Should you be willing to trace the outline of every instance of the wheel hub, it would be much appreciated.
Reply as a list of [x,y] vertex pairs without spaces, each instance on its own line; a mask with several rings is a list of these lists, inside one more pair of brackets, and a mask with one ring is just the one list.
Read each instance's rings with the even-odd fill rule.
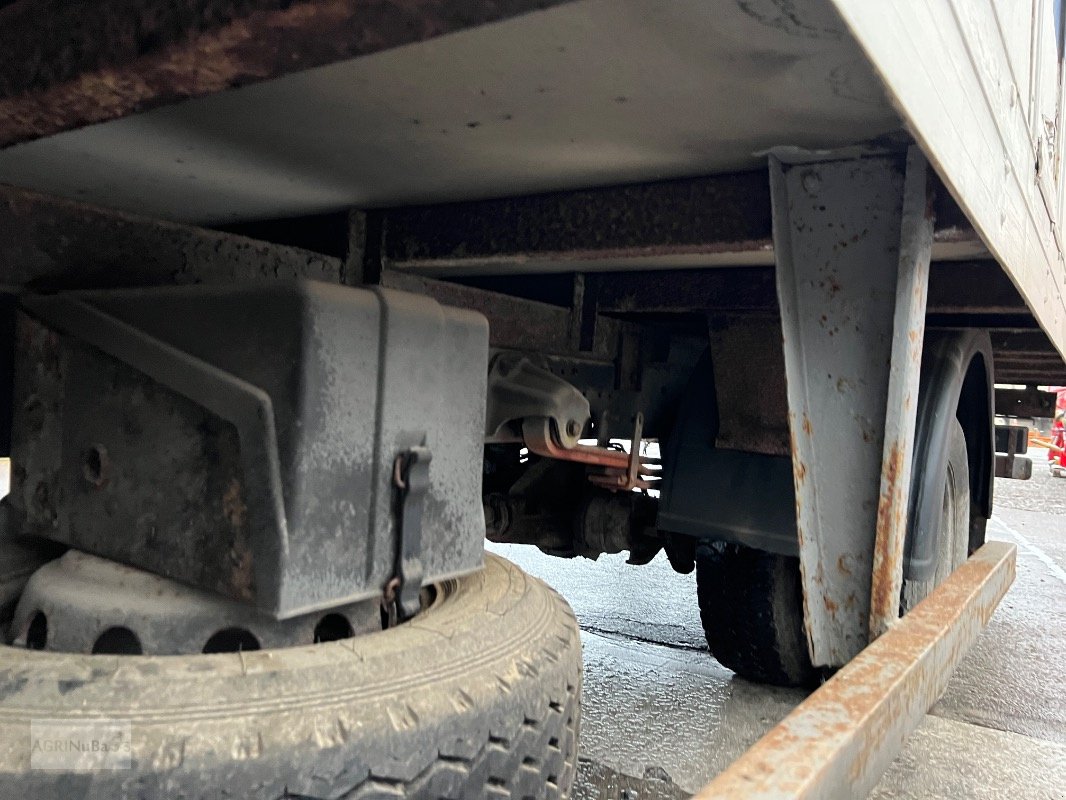
[[10,630],[16,646],[63,652],[162,655],[231,652],[304,645],[382,630],[380,603],[372,599],[282,621],[270,619],[250,606],[186,586],[160,576],[73,550],[41,567],[33,574],[21,595]]

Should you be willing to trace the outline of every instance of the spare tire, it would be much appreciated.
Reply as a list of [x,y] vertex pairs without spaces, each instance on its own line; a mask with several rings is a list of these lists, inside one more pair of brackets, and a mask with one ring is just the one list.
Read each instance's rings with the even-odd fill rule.
[[[439,585],[434,603],[409,623],[382,632],[310,646],[214,655],[148,657],[68,654],[0,647],[0,797],[67,798],[370,798],[567,798],[575,775],[582,655],[577,624],[569,607],[553,590],[502,559],[488,554],[483,572]],[[85,755],[81,767],[44,771],[39,767],[77,759],[42,754],[41,730],[60,735],[68,724],[83,740],[86,720],[108,731],[129,731],[128,750],[109,756]]]

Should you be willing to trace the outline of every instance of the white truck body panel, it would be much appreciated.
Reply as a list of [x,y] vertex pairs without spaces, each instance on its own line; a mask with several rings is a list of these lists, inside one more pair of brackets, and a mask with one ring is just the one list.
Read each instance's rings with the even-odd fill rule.
[[1066,282],[1060,226],[1062,211],[1061,63],[1058,59],[1051,0],[907,0],[873,3],[863,0],[832,0],[883,79],[891,101],[990,250],[1011,277],[1060,353],[1066,352]]

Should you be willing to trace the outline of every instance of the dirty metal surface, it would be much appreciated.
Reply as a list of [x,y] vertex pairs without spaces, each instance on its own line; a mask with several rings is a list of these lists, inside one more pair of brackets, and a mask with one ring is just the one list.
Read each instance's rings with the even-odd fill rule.
[[12,501],[25,521],[23,531],[49,536],[62,543],[110,553],[242,601],[253,601],[258,594],[252,542],[254,521],[248,510],[251,476],[246,477],[237,427],[181,394],[164,390],[141,372],[64,337],[22,313],[19,318],[16,393],[19,404],[14,431]]
[[979,550],[925,600],[829,680],[697,795],[698,800],[717,798],[846,798],[864,796],[875,786],[912,731],[944,691],[953,670],[974,643],[1014,579],[1016,546],[992,541]]
[[[9,186],[0,186],[0,278],[6,285],[53,289],[211,283],[299,278],[346,283],[352,280],[340,259],[301,248],[275,244],[239,235],[158,220]],[[600,314],[593,331],[592,352],[604,353],[619,324],[601,315],[636,313],[666,314],[695,310],[777,314],[773,269],[765,267],[610,272],[595,283],[593,301]],[[492,320],[493,345],[525,349],[559,353],[574,351],[571,313],[559,307],[387,269],[380,275],[382,285],[437,297],[440,302],[480,311]],[[929,312],[944,317],[984,314],[1027,316],[1028,311],[1019,294],[994,261],[934,263],[929,290]],[[1004,331],[1003,349],[1044,354],[1055,351],[1029,318],[1029,330],[1016,336]],[[371,244],[369,233],[359,250]]]
[[[385,212],[386,245],[383,257],[391,268],[433,274],[491,274],[499,272],[612,271],[624,264],[631,268],[724,265],[773,265],[770,191],[764,170],[479,201],[393,209]],[[949,196],[938,201],[945,223],[935,236],[943,257],[958,257],[962,245],[968,257],[980,257],[984,247],[967,233],[968,225]],[[663,279],[661,292],[684,296]]]
[[1023,389],[1005,389],[1001,388],[995,390],[995,411],[997,415],[1027,418],[1038,417],[1050,418],[1054,416],[1056,400],[1056,393],[1039,391],[1036,386],[1030,386]]
[[[490,322],[490,344],[494,347],[551,354],[573,354],[579,349],[571,336],[572,312],[567,308],[391,270],[385,270],[381,277],[381,286],[427,295],[444,304],[468,308],[486,316]],[[590,360],[613,358],[617,351],[619,333],[624,324],[616,320],[604,319],[597,321],[594,338],[583,354]]]
[[773,316],[760,315],[752,317],[709,320],[710,340],[719,423],[715,447],[768,455],[789,456],[791,452],[788,422],[788,403],[785,384],[780,322]]
[[577,444],[581,434],[590,419],[589,402],[573,385],[530,360],[528,356],[511,352],[500,352],[491,359],[488,369],[488,391],[485,434],[487,441],[521,441],[520,421],[527,417],[543,417],[551,419],[555,433],[564,447],[572,447]]
[[1038,365],[1017,365],[997,363],[995,373],[997,382],[1025,385],[1066,385],[1066,369],[1059,365],[1042,364]]
[[94,3],[35,2],[20,0],[0,9],[0,147],[127,115],[147,109],[221,91],[419,41],[555,5],[566,0],[392,0],[370,3],[359,0],[222,0],[206,3],[153,0],[104,0]]
[[[78,91],[79,77],[56,84],[55,94],[70,90],[70,103],[44,88],[29,95],[50,116],[68,114],[91,102],[90,112],[114,117],[125,112],[126,92],[183,89],[196,93],[198,77],[226,88],[246,70],[249,84],[151,108],[142,112],[23,143],[0,150],[0,180],[69,196],[80,190],[86,199],[177,221],[223,224],[317,214],[352,207],[377,209],[750,170],[765,163],[757,153],[782,141],[813,147],[839,146],[895,134],[900,121],[827,0],[780,8],[770,0],[732,2],[617,0],[302,0],[272,13],[270,2],[251,0],[241,8],[213,0],[204,13],[233,11],[233,23],[195,32],[179,41],[178,64],[166,62],[174,45],[153,49],[151,20],[146,23],[145,55],[121,66],[113,103],[95,96],[90,69],[87,90]],[[166,19],[172,5],[158,1],[146,7]],[[159,61],[174,69],[162,87],[157,83]],[[80,18],[93,14],[84,4],[66,5]],[[139,2],[124,0],[136,27]],[[820,34],[796,33],[796,18]],[[188,61],[202,70],[186,82]],[[57,68],[42,54],[41,71]]]
[[843,665],[868,643],[871,580],[892,346],[905,165],[897,158],[858,159],[791,165],[773,157],[771,167],[778,291],[782,322],[806,631],[814,665]]
[[1042,331],[1017,331],[1006,330],[1002,331],[990,331],[990,338],[994,353],[1007,357],[1018,356],[1060,357],[1050,340]]
[[340,260],[297,248],[271,244],[249,238],[137,216],[7,186],[0,186],[0,282],[7,285],[50,289],[236,282],[304,278],[333,282],[341,281]]
[[[597,305],[601,312],[623,314],[640,312],[666,314],[693,310],[742,314],[777,314],[778,310],[774,269],[765,267],[738,267],[728,269],[716,268],[668,269],[645,272],[634,271],[601,273],[597,295]],[[980,327],[1006,327],[1001,336],[994,337],[994,344],[1004,350],[1023,348],[1042,353],[1055,352],[1049,340],[1031,320],[1025,331],[1012,331],[1010,325],[998,324],[995,317],[1009,318],[1026,315],[1028,311],[1024,301],[1002,269],[992,260],[940,261],[931,265],[927,304],[928,312],[943,326],[968,324],[967,318],[982,317]]]
[[1027,457],[997,453],[995,457],[995,476],[999,478],[1021,480],[1028,480],[1032,477],[1033,467],[1032,459]]
[[405,269],[488,266],[506,266],[521,259],[570,264],[588,262],[586,269],[601,261],[607,269],[613,261],[633,257],[681,257],[719,252],[767,252],[771,249],[769,199],[765,170],[711,177],[675,180],[490,200],[396,209],[386,213],[386,258],[391,267]]
[[368,291],[308,282],[280,283],[239,287],[176,287],[25,297],[27,336],[19,355],[18,417],[12,501],[25,516],[25,530],[248,603],[279,619],[377,596],[394,574],[397,536],[391,468],[398,453],[423,445],[434,448],[425,505],[422,556],[427,583],[470,572],[480,567],[485,528],[481,502],[487,329],[483,318],[421,297],[385,290]]
[[898,618],[903,576],[904,547],[908,528],[908,511],[915,437],[933,228],[931,191],[925,158],[915,147],[908,154],[904,187],[887,403],[870,602],[870,637],[877,638]]

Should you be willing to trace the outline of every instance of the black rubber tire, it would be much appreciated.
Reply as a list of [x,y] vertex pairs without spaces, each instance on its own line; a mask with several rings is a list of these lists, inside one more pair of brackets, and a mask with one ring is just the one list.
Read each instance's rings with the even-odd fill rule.
[[[162,657],[73,655],[0,647],[0,798],[349,798],[567,798],[575,775],[581,675],[580,633],[570,608],[553,590],[497,556],[488,555],[483,572],[442,585],[433,605],[408,624],[384,632],[312,646],[232,654]],[[74,720],[89,717],[129,720],[132,730],[132,768],[127,770],[59,773],[30,769],[31,719]]]
[[823,671],[811,665],[803,625],[799,559],[734,544],[714,543],[697,549],[697,584],[701,618],[710,651],[719,662],[745,679],[782,686],[812,686],[819,682]]
[[[804,633],[799,563],[797,558],[773,554],[738,545],[719,543],[701,546],[697,552],[697,582],[701,617],[710,651],[719,662],[747,680],[783,686],[815,686],[828,671],[812,666]],[[971,508],[966,440],[960,423],[956,420],[949,434],[947,476],[938,547],[938,566],[934,577],[927,581],[904,581],[901,599],[901,613],[906,613],[966,559],[972,534],[970,527]]]
[[937,563],[934,576],[926,581],[904,580],[901,601],[901,615],[910,610],[965,561],[968,555],[973,534],[970,521],[973,510],[970,497],[969,466],[965,434],[959,421],[954,419],[948,434],[948,451],[947,470],[942,511],[937,539]]

